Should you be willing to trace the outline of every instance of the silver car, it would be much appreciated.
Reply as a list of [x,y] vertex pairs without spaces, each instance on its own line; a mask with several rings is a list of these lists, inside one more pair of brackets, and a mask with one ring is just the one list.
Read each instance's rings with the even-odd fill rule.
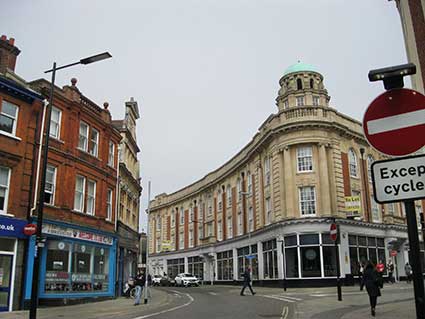
[[184,287],[193,286],[199,286],[199,281],[196,277],[189,273],[179,273],[175,278],[175,282],[176,286],[186,286]]

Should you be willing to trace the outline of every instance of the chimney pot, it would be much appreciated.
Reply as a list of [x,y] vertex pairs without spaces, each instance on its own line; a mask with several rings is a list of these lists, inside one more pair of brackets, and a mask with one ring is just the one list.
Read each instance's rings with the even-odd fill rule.
[[13,46],[14,46],[15,40],[14,38],[10,38],[9,40],[9,44]]
[[104,102],[104,104],[103,105],[105,110],[108,110],[109,104],[108,102]]
[[72,78],[71,81],[72,86],[76,86],[77,80],[76,78]]

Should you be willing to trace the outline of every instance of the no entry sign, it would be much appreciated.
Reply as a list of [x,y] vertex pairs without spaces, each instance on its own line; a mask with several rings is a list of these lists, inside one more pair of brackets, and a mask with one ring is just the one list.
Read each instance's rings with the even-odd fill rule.
[[24,229],[23,230],[24,234],[28,236],[34,235],[35,234],[37,229],[37,225],[33,224],[30,223],[30,224],[25,225]]
[[336,241],[337,239],[337,225],[334,223],[332,223],[330,227],[330,236],[332,241]]
[[363,120],[363,128],[365,136],[369,143],[376,149],[382,153],[393,156],[401,156],[410,154],[415,152],[425,145],[425,96],[418,92],[410,89],[395,89],[386,92],[377,97],[369,106],[366,111]]

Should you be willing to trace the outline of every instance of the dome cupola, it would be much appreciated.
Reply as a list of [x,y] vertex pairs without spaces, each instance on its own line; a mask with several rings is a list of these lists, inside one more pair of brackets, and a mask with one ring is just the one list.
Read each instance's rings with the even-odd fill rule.
[[298,62],[290,66],[285,70],[283,75],[279,82],[281,88],[279,89],[278,96],[276,100],[279,111],[293,107],[302,106],[310,106],[314,107],[319,106],[329,106],[329,102],[330,98],[326,89],[323,83],[323,76],[318,71],[316,67],[312,65],[298,61]]

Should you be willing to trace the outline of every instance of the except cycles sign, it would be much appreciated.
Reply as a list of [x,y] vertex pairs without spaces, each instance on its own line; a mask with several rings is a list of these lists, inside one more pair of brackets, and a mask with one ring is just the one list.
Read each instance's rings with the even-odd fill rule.
[[411,200],[425,198],[425,155],[420,155],[418,156],[414,156],[389,160],[379,161],[374,162],[371,166],[375,200],[379,203],[386,203],[407,200]]

